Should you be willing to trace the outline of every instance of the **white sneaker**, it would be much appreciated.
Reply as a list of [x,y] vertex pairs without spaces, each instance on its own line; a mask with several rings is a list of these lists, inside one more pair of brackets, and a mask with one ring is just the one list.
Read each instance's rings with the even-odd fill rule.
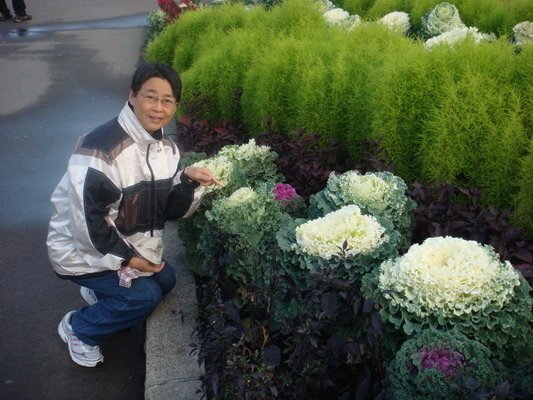
[[68,347],[71,358],[76,364],[87,367],[94,367],[103,361],[103,356],[98,346],[91,346],[84,343],[74,334],[70,322],[70,318],[75,311],[69,311],[63,318],[59,324],[58,329],[58,333],[63,341],[68,344]]
[[98,300],[94,291],[94,290],[81,286],[80,289],[80,293],[83,299],[90,305],[92,305],[99,301]]

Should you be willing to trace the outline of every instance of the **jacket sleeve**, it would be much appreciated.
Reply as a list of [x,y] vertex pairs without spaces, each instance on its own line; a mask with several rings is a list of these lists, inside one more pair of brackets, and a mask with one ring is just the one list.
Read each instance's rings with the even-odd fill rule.
[[131,258],[134,253],[132,249],[125,240],[121,238],[109,215],[112,205],[119,202],[122,196],[121,191],[105,173],[91,166],[77,165],[70,165],[68,169],[68,180],[69,184],[68,191],[71,229],[73,238],[77,249],[89,266],[115,270],[119,268],[123,260]]
[[166,220],[186,218],[193,214],[199,206],[203,195],[205,191],[205,188],[200,186],[197,182],[191,180],[181,171],[179,171],[174,178],[174,185],[167,202],[164,215]]

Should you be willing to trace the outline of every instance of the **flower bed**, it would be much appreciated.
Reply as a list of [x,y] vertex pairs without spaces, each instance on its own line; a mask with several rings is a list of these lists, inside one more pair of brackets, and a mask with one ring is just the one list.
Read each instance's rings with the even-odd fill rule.
[[[249,142],[243,145],[225,146],[203,162],[207,164],[229,154],[240,154],[233,162],[254,164],[268,158],[268,173],[256,175],[253,187],[242,177],[208,194],[207,206],[195,218],[203,220],[193,249],[201,254],[203,278],[197,278],[200,307],[200,360],[205,363],[204,388],[208,398],[231,399],[322,398],[410,398],[429,398],[416,379],[433,379],[443,397],[460,398],[464,395],[489,393],[506,399],[529,395],[527,357],[533,353],[527,337],[531,335],[531,310],[530,286],[508,262],[503,263],[492,249],[464,239],[435,237],[412,247],[403,256],[398,253],[400,236],[397,226],[423,212],[413,207],[411,196],[422,191],[409,193],[403,181],[391,173],[351,172],[330,176],[323,189],[309,197],[311,208],[289,183],[275,182],[283,177],[272,172],[281,157],[268,148]],[[394,380],[406,357],[410,357],[421,371],[409,384]],[[184,230],[182,236],[188,248],[194,239]],[[316,197],[331,207],[317,207]],[[436,329],[437,333],[425,334],[426,329]],[[188,222],[180,222],[180,229],[187,226]],[[293,201],[299,203],[298,207],[290,208]],[[357,195],[363,186],[365,196]],[[242,171],[252,171],[243,164]]]

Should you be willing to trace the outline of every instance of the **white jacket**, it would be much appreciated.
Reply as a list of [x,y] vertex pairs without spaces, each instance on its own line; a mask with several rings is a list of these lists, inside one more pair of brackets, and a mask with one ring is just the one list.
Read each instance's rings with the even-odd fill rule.
[[122,262],[138,253],[132,248],[149,242],[152,251],[162,253],[162,231],[166,220],[189,216],[198,206],[204,190],[178,171],[179,153],[175,143],[163,133],[152,136],[140,124],[130,106],[126,104],[118,117],[81,137],[69,162],[67,171],[52,194],[53,214],[50,223],[47,241],[49,258],[57,274],[64,277],[99,273],[119,269]]

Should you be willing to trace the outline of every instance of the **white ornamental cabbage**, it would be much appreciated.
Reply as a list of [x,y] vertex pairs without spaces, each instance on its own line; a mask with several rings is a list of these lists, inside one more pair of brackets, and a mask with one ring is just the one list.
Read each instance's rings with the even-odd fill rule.
[[191,166],[209,168],[217,179],[219,180],[221,184],[220,186],[214,185],[209,186],[205,191],[209,192],[213,191],[219,188],[225,187],[230,179],[234,171],[234,163],[230,161],[227,157],[223,156],[216,156],[211,158],[202,160],[195,163]]
[[306,222],[296,228],[296,237],[297,249],[303,253],[327,259],[344,254],[349,257],[369,253],[388,240],[385,230],[374,217],[361,214],[360,208],[354,205],[349,205],[327,214],[323,217]]
[[491,34],[486,34],[478,31],[478,29],[474,27],[463,27],[461,28],[455,28],[449,31],[443,33],[437,36],[430,38],[424,43],[424,47],[428,49],[432,48],[439,45],[446,44],[450,45],[467,39],[472,37],[475,43],[479,43],[484,40],[491,40],[495,39],[495,35]]
[[256,145],[255,139],[250,139],[249,142],[239,146],[235,145],[231,145],[225,146],[219,151],[218,156],[224,156],[231,160],[235,160],[248,161],[254,158],[261,157],[265,157],[269,155],[271,151],[269,146],[260,146]]
[[408,312],[423,318],[429,315],[446,318],[471,314],[488,308],[500,309],[514,297],[515,287],[520,285],[519,274],[508,261],[502,263],[492,247],[475,242],[452,237],[436,237],[426,239],[421,245],[415,244],[402,256],[392,260],[387,260],[380,266],[379,289],[391,294],[390,301]]
[[324,13],[323,16],[326,22],[327,23],[332,26],[336,26],[350,30],[359,25],[361,21],[359,15],[351,15],[346,11],[340,8],[334,8]]
[[513,27],[514,36],[514,40],[517,45],[521,45],[533,42],[533,22],[529,21],[525,21],[518,24]]
[[350,14],[346,11],[341,8],[336,8],[329,10],[324,13],[323,16],[327,23],[331,25],[336,25],[340,23],[342,21],[348,18],[349,18]]
[[337,7],[329,0],[319,0],[318,3],[319,10],[323,13],[334,9]]
[[422,32],[425,37],[433,37],[456,28],[461,28],[465,27],[460,18],[459,13],[456,7],[449,3],[445,2],[439,4],[432,9],[429,13],[422,17]]
[[408,14],[404,12],[395,11],[385,15],[385,16],[378,20],[378,22],[386,26],[389,30],[403,34],[405,34],[409,31],[410,27],[410,18]]
[[332,176],[332,182],[337,178],[339,190],[341,192],[355,203],[368,205],[372,209],[378,211],[382,211],[390,206],[390,197],[399,190],[398,185],[398,181],[394,180],[386,181],[377,174],[368,174],[362,175],[355,171],[349,171],[337,177]]

